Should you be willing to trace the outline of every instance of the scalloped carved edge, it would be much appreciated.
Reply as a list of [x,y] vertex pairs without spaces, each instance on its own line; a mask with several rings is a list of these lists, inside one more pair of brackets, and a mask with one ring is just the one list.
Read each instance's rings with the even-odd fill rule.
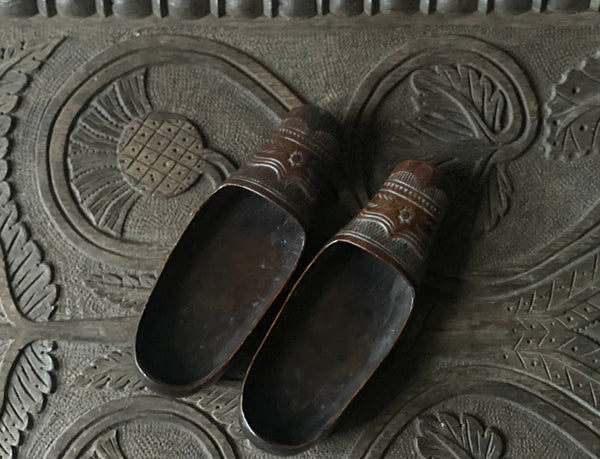
[[418,436],[414,442],[416,452],[420,458],[431,459],[442,459],[450,457],[458,457],[466,459],[500,459],[504,458],[505,441],[501,434],[494,428],[485,425],[475,417],[465,413],[455,414],[443,412],[439,412],[434,414],[424,415],[417,420],[417,428]]
[[58,289],[52,279],[52,270],[44,260],[41,249],[31,238],[22,220],[8,180],[9,175],[8,158],[10,151],[10,135],[15,124],[13,115],[33,75],[63,39],[58,39],[20,43],[15,47],[1,47],[0,72],[0,256],[0,289],[2,308],[1,319],[13,328],[19,330],[9,342],[0,369],[0,392],[2,400],[0,411],[0,458],[10,459],[17,457],[23,434],[31,429],[33,424],[32,416],[45,408],[46,399],[53,389],[53,374],[55,366],[52,354],[55,342],[47,340],[29,341],[35,322],[48,322],[56,308]]
[[254,18],[261,16],[274,17],[299,17],[304,18],[331,14],[336,16],[345,17],[363,14],[371,15],[397,13],[411,14],[418,13],[427,15],[431,14],[466,15],[496,12],[511,15],[516,15],[528,12],[559,12],[566,13],[598,11],[598,0],[447,0],[439,2],[435,0],[414,0],[410,3],[403,0],[332,0],[328,2],[320,0],[147,0],[10,0],[0,3],[0,17],[30,17],[38,15],[50,17],[55,15],[82,18],[93,16],[106,17],[113,15],[120,18],[137,19],[151,16],[181,19],[197,19],[208,16]]

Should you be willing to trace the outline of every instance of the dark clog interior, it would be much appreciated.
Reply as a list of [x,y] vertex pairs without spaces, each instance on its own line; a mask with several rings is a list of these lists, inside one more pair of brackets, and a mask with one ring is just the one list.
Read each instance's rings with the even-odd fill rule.
[[295,268],[305,243],[305,232],[299,223],[289,214],[268,200],[242,188],[228,186],[215,193],[193,219],[171,254],[148,301],[141,319],[136,340],[136,356],[138,364],[146,375],[161,383],[181,386],[195,384],[213,376],[232,356],[262,316]]
[[340,415],[342,410],[392,348],[412,309],[414,290],[396,270],[376,257],[353,245],[343,242],[337,242],[326,249],[303,277],[289,300],[249,371],[244,388],[242,405],[244,421],[253,434],[264,441],[294,448],[316,439]]

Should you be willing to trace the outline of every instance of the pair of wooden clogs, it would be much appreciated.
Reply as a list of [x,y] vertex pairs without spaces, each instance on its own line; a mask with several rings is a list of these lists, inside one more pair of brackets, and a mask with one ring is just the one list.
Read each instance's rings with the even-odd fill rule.
[[[414,287],[423,273],[427,248],[448,204],[438,169],[420,161],[406,161],[399,164],[373,199],[325,245],[294,285],[286,301],[250,365],[245,378],[241,402],[242,423],[253,443],[274,453],[295,453],[309,446],[328,430],[395,344],[411,312],[415,295]],[[171,395],[186,395],[217,378],[291,279],[305,247],[311,213],[338,153],[337,126],[331,115],[313,106],[304,106],[290,111],[273,137],[247,165],[232,175],[202,206],[173,249],[144,310],[137,333],[135,353],[137,363],[152,389]]]

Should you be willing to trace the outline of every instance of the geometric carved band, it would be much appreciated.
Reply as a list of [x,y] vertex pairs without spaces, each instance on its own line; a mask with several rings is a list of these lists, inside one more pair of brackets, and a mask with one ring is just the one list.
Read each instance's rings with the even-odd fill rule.
[[417,283],[422,277],[425,267],[426,256],[436,231],[442,220],[449,203],[446,191],[447,185],[441,173],[437,168],[421,161],[409,160],[399,164],[370,202],[361,210],[357,216],[336,235],[336,240],[340,238],[371,251],[382,257],[402,271],[412,282]]
[[276,202],[298,218],[304,224],[308,223],[312,209],[324,185],[328,183],[327,176],[337,158],[338,150],[338,126],[330,114],[316,107],[305,105],[292,110],[283,118],[282,122],[273,136],[246,165],[231,176],[223,185],[232,184],[240,185]]
[[366,0],[357,0],[326,2],[299,0],[291,0],[280,2],[273,0],[258,3],[252,0],[227,1],[221,0],[212,1],[206,0],[82,0],[6,0],[0,3],[0,17],[30,17],[39,14],[43,16],[57,16],[86,18],[90,16],[137,19],[153,15],[160,18],[181,19],[199,19],[210,15],[217,18],[230,16],[253,18],[260,16],[274,17],[278,16],[304,18],[332,14],[334,20],[337,15],[340,21],[349,16],[355,16],[365,13],[369,16],[402,13],[411,15],[416,13],[459,16],[473,16],[479,13],[487,13],[496,12],[511,15],[516,15],[527,12],[548,14],[598,12],[593,0],[554,0],[546,1],[524,0],[447,0],[440,2],[429,0],[402,2],[395,0],[384,0],[377,2]]

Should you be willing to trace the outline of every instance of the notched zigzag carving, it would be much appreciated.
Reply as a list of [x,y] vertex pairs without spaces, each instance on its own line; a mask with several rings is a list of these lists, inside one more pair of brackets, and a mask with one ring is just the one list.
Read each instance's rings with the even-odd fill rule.
[[550,159],[573,160],[592,154],[597,155],[600,151],[600,51],[581,62],[577,67],[565,73],[558,84],[553,88],[550,98],[545,107],[544,144],[546,157]]
[[85,283],[97,297],[105,299],[112,303],[120,306],[126,309],[131,309],[140,313],[156,281],[156,276],[152,274],[128,275],[123,275],[108,273],[106,274],[95,274],[86,279]]
[[420,458],[431,459],[462,458],[460,459],[500,459],[504,457],[504,441],[498,432],[490,427],[486,427],[478,420],[474,416],[462,413],[458,416],[447,413],[437,413],[433,415],[427,415],[417,419],[417,426],[418,436],[415,440],[415,448]]
[[[39,247],[31,239],[24,225],[20,220],[19,210],[13,199],[11,188],[7,181],[9,167],[6,159],[10,144],[9,136],[14,125],[13,112],[17,107],[23,91],[27,87],[31,76],[52,52],[62,39],[41,42],[33,42],[13,48],[9,47],[1,49],[0,70],[0,242],[2,257],[0,265],[0,298],[3,314],[1,318],[6,326],[7,336],[3,338],[10,342],[0,369],[0,390],[3,396],[0,414],[0,459],[14,458],[23,433],[32,427],[31,416],[43,409],[46,397],[52,390],[52,373],[55,368],[51,354],[53,342],[42,340],[30,342],[27,337],[34,335],[35,323],[47,321],[55,310],[58,290],[52,282],[50,267],[44,262]],[[20,329],[17,334],[10,329]]]
[[525,371],[569,393],[591,408],[600,411],[600,292],[600,255],[596,254],[584,260],[570,270],[559,274],[551,281],[519,299],[516,304],[507,306],[509,310],[513,311],[520,327],[513,330],[518,336],[513,349],[519,366]]

